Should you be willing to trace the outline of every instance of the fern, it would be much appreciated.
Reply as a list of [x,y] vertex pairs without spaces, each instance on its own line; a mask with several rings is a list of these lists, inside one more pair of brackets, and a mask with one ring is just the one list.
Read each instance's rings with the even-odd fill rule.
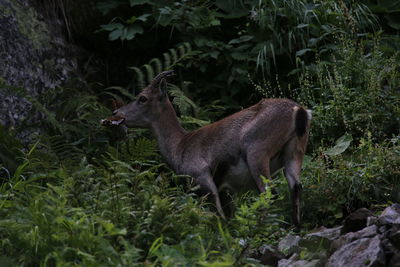
[[[139,69],[141,68],[135,67],[130,67],[129,69],[133,70],[136,76],[136,84],[138,88],[144,88],[146,84],[145,84],[144,80],[145,78],[145,74]],[[134,94],[136,93],[134,92],[133,92]]]
[[152,65],[156,73],[161,73],[162,71],[162,62],[157,58],[152,58],[154,59],[150,60],[149,64]]
[[52,136],[45,138],[45,140],[48,144],[48,149],[56,155],[59,161],[62,161],[69,160],[72,162],[79,163],[79,162],[84,156],[84,154],[82,150],[77,147],[74,143],[68,142],[64,136],[58,135],[54,135],[56,136]]
[[116,147],[109,147],[108,152],[110,157],[115,160],[124,160],[130,162],[141,162],[150,160],[154,160],[154,158],[158,158],[157,147],[155,139],[148,139],[143,137],[135,139],[131,138],[127,138],[124,142],[120,143],[119,147],[115,148]]
[[169,90],[169,94],[173,97],[173,104],[177,106],[182,115],[187,115],[195,113],[196,113],[197,109],[197,107],[195,103],[185,95],[181,89],[177,86],[173,84],[168,84]]
[[171,58],[170,54],[166,53],[164,53],[163,56],[165,64],[165,66],[169,66],[173,65],[171,63]]
[[99,95],[107,95],[112,97],[114,99],[123,102],[123,97],[119,96],[121,95],[131,100],[134,98],[134,95],[132,94],[124,88],[122,87],[116,86],[112,86],[105,89],[103,90],[106,90]]
[[155,76],[155,74],[153,70],[153,67],[151,65],[147,64],[146,64],[142,66],[146,70],[147,78],[147,83],[151,83],[151,82]]
[[155,75],[165,70],[171,69],[178,66],[182,66],[183,62],[186,60],[192,59],[200,52],[192,49],[189,43],[183,43],[173,48],[169,49],[168,52],[163,53],[163,59],[156,58],[150,59],[149,63],[145,64],[140,67],[131,67],[127,68],[134,72],[135,76],[134,84],[139,88],[144,88],[147,84],[151,82]]
[[169,49],[169,51],[172,57],[173,62],[177,62],[178,60],[178,55],[177,50],[173,49]]

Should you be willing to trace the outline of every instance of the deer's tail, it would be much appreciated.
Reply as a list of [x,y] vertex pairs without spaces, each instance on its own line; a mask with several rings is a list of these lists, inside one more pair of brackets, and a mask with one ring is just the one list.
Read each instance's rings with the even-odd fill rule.
[[311,110],[307,110],[301,107],[300,107],[296,110],[295,119],[295,131],[297,136],[300,137],[304,136],[306,133],[311,121],[312,117],[312,112]]

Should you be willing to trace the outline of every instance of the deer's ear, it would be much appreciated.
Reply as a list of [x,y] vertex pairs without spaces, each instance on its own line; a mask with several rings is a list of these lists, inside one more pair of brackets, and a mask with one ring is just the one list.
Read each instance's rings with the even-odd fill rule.
[[160,82],[159,84],[160,96],[160,100],[165,99],[163,98],[167,97],[167,84],[166,79],[163,78]]

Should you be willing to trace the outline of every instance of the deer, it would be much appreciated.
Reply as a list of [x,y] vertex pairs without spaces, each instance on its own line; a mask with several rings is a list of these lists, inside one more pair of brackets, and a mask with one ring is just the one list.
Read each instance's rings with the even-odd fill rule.
[[114,125],[130,128],[150,128],[157,141],[159,150],[166,162],[176,173],[191,176],[200,189],[201,193],[207,195],[221,217],[226,218],[221,202],[220,193],[225,190],[238,193],[254,189],[260,193],[266,192],[266,186],[262,177],[268,178],[282,168],[289,187],[292,205],[292,218],[294,226],[299,230],[301,212],[300,208],[302,186],[300,180],[300,173],[309,135],[312,113],[292,100],[281,98],[263,99],[256,104],[215,122],[193,131],[186,131],[179,122],[177,115],[167,94],[167,79],[175,74],[171,70],[162,72],[155,77],[146,88],[141,91],[132,102],[113,111],[113,116],[101,121],[103,125]]

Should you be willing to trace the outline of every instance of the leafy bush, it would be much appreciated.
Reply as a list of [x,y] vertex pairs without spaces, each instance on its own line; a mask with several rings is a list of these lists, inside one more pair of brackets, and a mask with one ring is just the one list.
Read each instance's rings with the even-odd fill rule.
[[314,121],[318,121],[313,126],[313,133],[319,140],[324,139],[333,140],[348,131],[355,137],[362,137],[368,132],[372,133],[374,138],[389,138],[399,133],[400,117],[399,108],[397,104],[400,99],[398,88],[400,84],[399,67],[399,53],[388,58],[381,52],[377,43],[370,47],[355,43],[344,39],[342,47],[338,50],[338,54],[334,59],[335,64],[327,64],[323,62],[317,62],[315,79],[301,82],[310,86],[302,90],[304,102],[308,102],[314,108]]
[[[247,105],[253,101],[248,78],[249,74],[254,80],[265,79],[273,82],[277,73],[285,91],[283,95],[290,96],[290,90],[286,90],[288,83],[297,83],[296,73],[300,73],[303,65],[308,66],[313,62],[315,53],[324,58],[336,49],[335,35],[341,33],[351,36],[364,33],[376,27],[376,19],[365,5],[356,2],[338,1],[273,1],[269,0],[257,1],[238,1],[234,0],[209,2],[205,1],[194,2],[185,0],[175,1],[137,1],[102,1],[98,6],[103,13],[113,17],[109,24],[102,25],[102,29],[109,32],[109,38],[113,40],[120,39],[132,44],[136,56],[131,65],[135,65],[142,54],[139,49],[143,47],[148,51],[160,46],[165,47],[165,43],[158,43],[164,38],[170,40],[169,44],[174,45],[184,42],[197,51],[196,60],[190,60],[181,66],[185,79],[192,81],[196,88],[191,89],[195,97],[207,102],[211,99],[222,99],[225,106],[232,105],[237,109],[237,103]],[[148,62],[150,58],[142,58],[141,62]],[[140,28],[140,34],[132,35]]]
[[[27,265],[56,264],[103,265],[136,265],[145,262],[153,264],[174,265],[198,264],[205,265],[213,263],[229,265],[243,263],[247,261],[242,252],[249,247],[240,245],[241,240],[254,243],[253,238],[261,233],[264,239],[259,238],[257,243],[278,236],[275,230],[280,229],[278,221],[269,225],[265,223],[265,218],[254,215],[271,205],[270,195],[243,203],[234,219],[229,222],[221,222],[217,216],[203,207],[203,200],[192,196],[190,183],[186,182],[171,188],[171,180],[185,180],[189,178],[176,176],[169,172],[161,171],[164,167],[156,162],[133,166],[124,162],[110,158],[102,160],[102,167],[89,164],[85,158],[74,168],[70,165],[49,170],[36,171],[35,165],[34,146],[26,156],[26,160],[15,173],[0,189],[0,236],[2,241],[0,262]],[[152,158],[152,154],[148,154],[147,159]],[[274,218],[269,213],[268,218]]]
[[331,157],[324,155],[323,151],[307,163],[305,169],[302,174],[304,190],[304,220],[314,226],[319,225],[333,225],[343,219],[344,216],[361,207],[365,207],[375,209],[381,205],[387,203],[395,203],[400,201],[399,188],[400,173],[398,167],[400,163],[400,140],[398,137],[381,144],[375,144],[370,137],[361,139],[359,146],[353,148],[352,154],[342,154]]

